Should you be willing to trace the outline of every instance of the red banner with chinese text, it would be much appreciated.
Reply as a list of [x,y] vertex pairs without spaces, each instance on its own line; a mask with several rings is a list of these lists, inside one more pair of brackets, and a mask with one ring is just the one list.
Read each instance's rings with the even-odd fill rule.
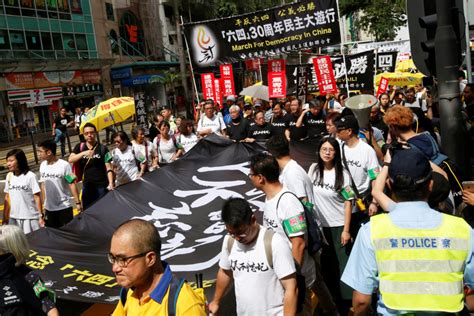
[[235,95],[235,90],[233,72],[232,64],[222,64],[221,66],[220,64],[220,69],[222,84],[222,95],[225,96]]
[[337,84],[334,75],[334,73],[330,57],[328,56],[322,56],[320,57],[313,58],[313,63],[317,78],[319,89],[321,95],[325,95],[329,93],[333,93],[337,92]]
[[269,98],[284,98],[286,95],[286,79],[285,60],[282,59],[278,60],[268,60],[268,86]]
[[203,73],[205,74],[201,74],[201,79],[203,94],[203,98],[204,100],[211,99],[215,101],[213,102],[216,102],[215,95],[215,81],[214,74],[212,73]]
[[379,98],[379,96],[387,91],[388,87],[389,80],[387,78],[383,77],[382,77],[379,84],[376,95],[376,98]]
[[214,97],[215,102],[219,104],[219,108],[222,109],[223,105],[223,99],[221,91],[221,79],[217,78],[214,79],[214,83],[215,99]]

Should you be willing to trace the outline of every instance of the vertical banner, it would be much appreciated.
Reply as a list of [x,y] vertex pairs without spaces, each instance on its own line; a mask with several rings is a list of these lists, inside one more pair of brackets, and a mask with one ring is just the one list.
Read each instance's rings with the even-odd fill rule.
[[376,71],[377,73],[382,72],[395,72],[397,56],[398,52],[382,52],[384,53],[379,53],[377,54],[376,63]]
[[297,83],[296,92],[297,98],[301,100],[303,104],[304,102],[305,104],[306,97],[308,90],[308,70],[307,66],[302,65],[296,67],[297,72],[296,77]]
[[221,79],[217,78],[216,78],[214,80],[214,92],[215,96],[214,97],[214,101],[219,104],[219,108],[222,109],[223,107],[223,100],[221,90]]
[[337,86],[332,66],[331,60],[329,56],[322,56],[320,57],[313,58],[313,63],[317,78],[317,80],[320,92],[321,95],[325,95],[329,93],[333,93],[337,92]]
[[261,62],[260,58],[256,58],[254,59],[249,59],[245,60],[246,70],[259,70]]
[[232,64],[223,64],[221,65],[220,66],[220,70],[222,83],[222,87],[223,91],[222,92],[223,96],[230,96],[230,95],[234,96],[235,94],[235,90],[233,72]]
[[137,127],[143,127],[145,131],[145,135],[148,135],[149,131],[148,127],[147,116],[145,106],[145,94],[142,92],[138,92],[140,93],[136,93],[134,99],[135,99],[136,119]]
[[388,84],[389,80],[387,78],[383,77],[382,77],[379,84],[376,95],[376,99],[377,97],[378,99],[381,94],[386,92],[388,88]]
[[285,60],[282,59],[278,60],[268,60],[268,82],[269,98],[284,98],[286,95],[286,79]]
[[215,101],[213,102],[216,102],[215,97],[215,86],[214,88],[215,83],[214,79],[214,74],[212,73],[203,73],[205,74],[201,74],[201,78],[203,94],[203,99],[206,100],[211,99]]

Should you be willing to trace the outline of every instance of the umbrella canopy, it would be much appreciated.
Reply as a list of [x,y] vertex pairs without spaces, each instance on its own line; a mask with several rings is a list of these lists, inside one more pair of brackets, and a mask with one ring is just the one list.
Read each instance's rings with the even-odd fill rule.
[[250,86],[243,89],[239,94],[240,95],[245,96],[249,96],[253,98],[256,98],[264,100],[269,101],[269,99],[268,86],[256,84],[251,86]]
[[83,128],[86,123],[91,123],[95,125],[98,131],[99,131],[107,127],[124,121],[130,117],[135,114],[135,105],[133,97],[120,97],[118,98],[112,98],[102,102],[90,109],[86,116],[85,120],[81,122],[80,130],[81,134],[83,132]]
[[397,72],[393,73],[387,72],[383,72],[385,73],[378,74],[376,77],[376,86],[378,86],[382,77],[387,78],[389,81],[389,85],[399,86],[414,86],[422,83],[422,78],[425,77],[423,74],[419,73]]

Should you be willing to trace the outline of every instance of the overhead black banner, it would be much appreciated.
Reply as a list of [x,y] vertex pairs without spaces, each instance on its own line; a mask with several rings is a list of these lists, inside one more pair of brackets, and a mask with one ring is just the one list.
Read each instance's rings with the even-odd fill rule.
[[382,53],[378,53],[376,59],[376,67],[377,73],[388,72],[395,72],[396,64],[396,63],[398,52],[384,52]]
[[214,282],[223,238],[226,232],[220,216],[221,208],[225,200],[231,197],[245,198],[257,210],[263,208],[263,193],[254,188],[248,178],[249,169],[248,164],[249,157],[262,149],[257,144],[235,143],[217,136],[211,136],[202,140],[184,157],[169,165],[144,176],[143,179],[121,186],[110,192],[81,215],[75,217],[73,221],[60,229],[44,228],[27,235],[33,252],[27,265],[38,270],[48,286],[52,288],[60,298],[78,301],[117,304],[120,288],[116,283],[111,264],[106,259],[113,231],[121,223],[131,218],[140,218],[151,222],[158,228],[162,241],[161,259],[171,263],[171,269],[179,276],[193,282],[195,273],[203,273],[204,288],[210,288]]
[[339,17],[337,7],[336,0],[316,0],[310,1],[306,0],[248,14],[222,19],[186,24],[184,29],[193,64],[197,67],[204,67],[221,62],[228,62],[240,58],[249,58],[274,54],[285,53],[296,50],[328,46],[340,43]]
[[346,70],[347,72],[349,88],[351,90],[374,90],[375,60],[373,51],[366,52],[345,56],[346,63],[346,67],[344,67],[343,57],[331,58],[333,66],[335,78],[339,89],[346,91]]

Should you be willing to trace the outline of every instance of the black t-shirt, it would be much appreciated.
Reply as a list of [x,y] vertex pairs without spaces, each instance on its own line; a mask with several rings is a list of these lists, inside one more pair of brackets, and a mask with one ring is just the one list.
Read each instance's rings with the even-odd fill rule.
[[273,116],[270,122],[272,130],[272,134],[273,136],[278,135],[284,135],[286,127],[286,123],[287,119],[286,116],[283,116],[279,118],[274,118]]
[[382,131],[384,139],[385,140],[387,140],[388,132],[388,127],[384,122],[382,116],[380,116],[375,120],[370,122],[372,126],[377,128]]
[[[80,161],[83,170],[84,176],[83,183],[90,183],[98,185],[107,185],[108,183],[106,166],[105,165],[106,162],[111,162],[112,157],[105,145],[96,143],[93,157],[89,159],[88,157],[83,157]],[[85,143],[80,143],[75,146],[73,152],[77,154],[84,151],[88,149],[87,144]]]
[[67,115],[66,114],[63,118],[59,115],[54,121],[56,128],[57,129],[58,129],[63,133],[65,133],[67,129],[67,125],[71,120],[71,118]]
[[265,124],[260,126],[256,124],[250,127],[248,135],[249,138],[252,138],[259,142],[263,142],[270,138],[272,135],[272,129],[270,124],[266,123]]
[[147,134],[149,140],[152,141],[154,140],[156,136],[160,134],[160,132],[156,126],[155,124],[152,124],[149,129],[149,131],[148,136]]
[[293,140],[299,140],[306,137],[307,135],[307,127],[303,122],[302,126],[298,128],[296,127],[296,123],[300,115],[296,116],[292,115],[293,114],[288,114],[286,117],[286,129],[289,129],[290,133],[290,139]]
[[311,112],[307,112],[304,117],[303,120],[303,124],[308,127],[307,128],[307,133],[308,137],[319,137],[324,135],[327,133],[326,129],[325,118],[322,112],[319,112],[318,115],[314,116]]
[[248,120],[242,118],[239,124],[233,124],[232,122],[226,125],[226,131],[230,139],[238,141],[242,140],[246,138],[249,130],[250,124]]

